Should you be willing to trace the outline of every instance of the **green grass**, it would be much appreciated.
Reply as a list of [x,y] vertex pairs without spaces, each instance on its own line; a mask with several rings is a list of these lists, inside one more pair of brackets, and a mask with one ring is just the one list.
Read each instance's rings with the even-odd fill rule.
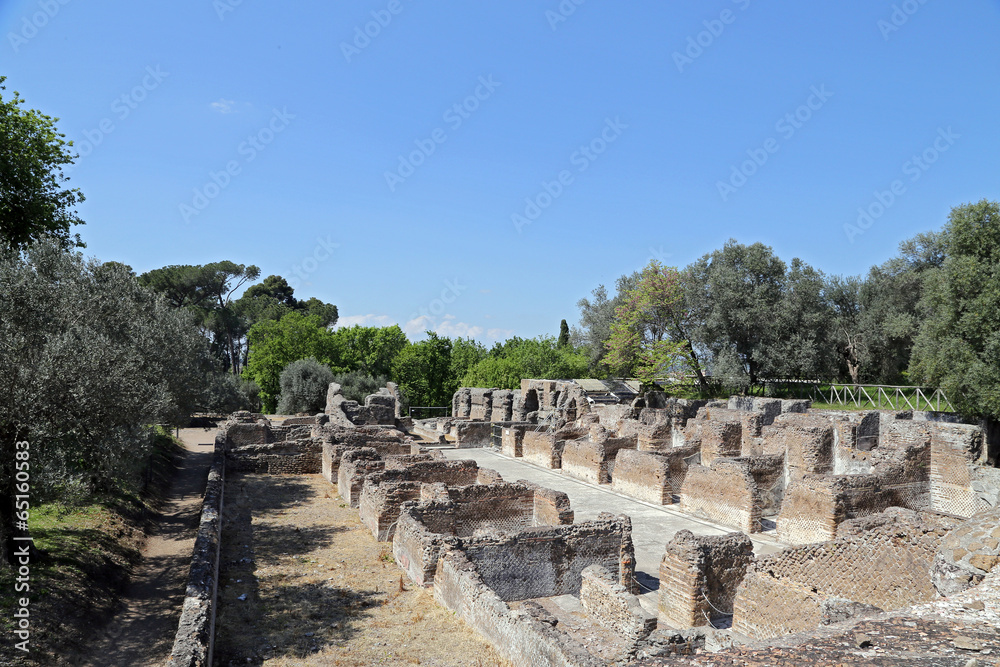
[[[30,533],[37,551],[31,558],[30,600],[32,661],[14,664],[49,664],[57,656],[65,656],[79,649],[114,612],[132,567],[139,561],[149,516],[168,487],[181,445],[161,429],[156,436],[153,471],[145,494],[123,489],[116,492],[69,501],[54,501],[31,506],[29,519]],[[14,591],[15,573],[6,567],[0,567],[0,632],[6,638],[13,637],[13,612],[17,599],[26,595]]]

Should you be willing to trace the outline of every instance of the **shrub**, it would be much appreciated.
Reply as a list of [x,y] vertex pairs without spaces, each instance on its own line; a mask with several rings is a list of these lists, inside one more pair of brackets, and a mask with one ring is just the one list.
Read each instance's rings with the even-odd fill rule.
[[373,393],[386,386],[388,379],[384,376],[372,376],[360,371],[354,371],[334,376],[331,380],[341,385],[342,393],[346,399],[363,403],[366,396]]
[[289,363],[280,374],[281,393],[278,408],[278,414],[292,414],[303,412],[314,414],[324,410],[328,385],[334,381],[333,371],[328,367],[311,357]]

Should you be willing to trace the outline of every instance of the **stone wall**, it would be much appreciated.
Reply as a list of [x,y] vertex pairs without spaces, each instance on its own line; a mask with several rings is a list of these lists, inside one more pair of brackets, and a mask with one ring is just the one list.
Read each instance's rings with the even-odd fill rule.
[[564,474],[596,484],[610,484],[617,454],[622,451],[635,449],[637,441],[633,438],[611,438],[605,437],[595,440],[592,436],[584,439],[566,441],[562,454],[560,466]]
[[731,533],[724,536],[696,536],[687,530],[680,530],[666,546],[659,570],[660,584],[658,595],[658,611],[664,622],[675,628],[709,625],[715,620],[732,613],[734,597],[748,567],[753,561],[753,543],[744,533]]
[[631,590],[634,579],[634,555],[631,536],[631,522],[627,516],[609,517],[567,526],[533,527],[509,537],[493,538],[474,538],[463,540],[462,549],[465,555],[474,565],[485,583],[503,600],[510,601],[565,595],[579,595],[583,569],[590,565],[599,564],[618,574],[618,581]]
[[715,460],[711,466],[693,465],[689,467],[680,492],[680,505],[681,509],[715,522],[750,533],[761,531],[762,505],[758,497],[757,486],[749,461],[723,458]]
[[525,432],[522,444],[522,457],[527,461],[546,468],[555,469],[561,468],[562,454],[565,441],[557,439],[554,433],[543,431],[535,431],[531,430]]
[[437,571],[434,578],[434,595],[436,600],[455,613],[458,617],[483,636],[503,655],[514,664],[535,667],[605,667],[605,662],[594,657],[581,645],[564,633],[550,616],[535,603],[525,603],[522,609],[514,611],[486,584],[473,563],[460,551],[452,549],[446,551],[437,563]]
[[735,632],[760,640],[812,629],[833,619],[844,620],[844,615],[859,603],[889,611],[938,597],[930,578],[934,556],[945,534],[956,525],[956,521],[943,516],[893,508],[881,514],[845,522],[834,541],[791,548],[759,559],[749,567],[736,596],[733,628]]
[[590,565],[582,571],[582,580],[579,598],[582,606],[595,621],[632,642],[644,639],[657,627],[657,617],[642,608],[636,595],[631,593],[617,581],[617,575],[600,565]]
[[263,474],[319,474],[322,468],[322,446],[318,441],[305,440],[262,445],[250,445],[232,448],[226,454],[230,471]]
[[698,447],[682,447],[659,453],[631,450],[622,450],[617,454],[612,482],[614,491],[651,503],[664,505],[673,503],[673,496],[679,496],[688,468],[688,461],[698,461],[699,453]]
[[195,541],[185,597],[182,604],[180,619],[168,663],[169,667],[209,666],[213,664],[213,660],[219,565],[226,466],[226,458],[222,450],[217,447],[208,477],[198,530]]
[[930,496],[933,509],[965,517],[969,517],[988,506],[977,497],[977,490],[973,488],[975,466],[983,457],[984,451],[983,432],[980,427],[960,424],[946,424],[940,423],[933,428],[930,439]]

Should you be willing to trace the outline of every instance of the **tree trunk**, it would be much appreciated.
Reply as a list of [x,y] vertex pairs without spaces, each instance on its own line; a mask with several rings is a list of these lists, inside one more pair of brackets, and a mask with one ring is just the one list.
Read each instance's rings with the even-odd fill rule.
[[708,390],[708,385],[696,354],[690,341],[686,341],[686,346],[694,369],[698,380],[699,388],[703,391]]

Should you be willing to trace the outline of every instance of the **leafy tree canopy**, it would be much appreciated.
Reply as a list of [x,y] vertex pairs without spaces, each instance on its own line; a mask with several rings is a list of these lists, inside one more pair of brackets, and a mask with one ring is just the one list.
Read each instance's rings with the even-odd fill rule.
[[281,392],[280,375],[287,365],[295,361],[312,357],[322,363],[330,366],[337,372],[348,370],[339,364],[344,356],[340,340],[323,324],[319,317],[294,311],[286,314],[279,320],[262,320],[253,325],[247,335],[250,348],[250,354],[243,374],[246,379],[254,381],[260,388],[261,399],[266,412],[273,412],[277,405],[277,400]]
[[394,359],[392,365],[392,376],[402,390],[411,405],[424,406],[442,406],[450,404],[452,396],[459,386],[452,373],[452,363],[453,347],[452,341],[431,331],[427,331],[427,340],[407,344]]
[[407,344],[408,340],[398,324],[387,327],[367,327],[356,325],[337,329],[334,334],[340,348],[345,356],[342,365],[352,370],[359,370],[371,376],[389,376],[391,372],[392,362]]
[[311,357],[289,363],[282,371],[280,377],[281,392],[277,410],[282,414],[293,414],[304,412],[315,414],[325,409],[327,391],[330,383],[334,381],[334,375],[331,368]]
[[214,366],[207,344],[186,312],[173,308],[162,298],[141,287],[127,266],[84,260],[79,254],[64,252],[57,240],[35,242],[23,255],[13,250],[0,251],[0,400],[0,497],[0,535],[8,547],[11,534],[12,467],[16,440],[30,441],[33,498],[101,492],[134,487],[152,446],[150,424],[177,421],[203,402]]
[[[70,235],[71,226],[84,224],[75,211],[75,206],[85,200],[79,189],[64,187],[69,179],[63,172],[63,167],[72,163],[71,142],[66,142],[55,126],[57,119],[22,107],[23,101],[16,92],[6,100],[0,93],[0,247],[19,250],[46,237],[56,239],[63,248],[84,247],[78,235]],[[0,76],[0,91],[4,90],[4,77]]]
[[938,244],[924,244],[925,252],[913,253],[929,259],[927,263],[939,267],[923,272],[924,289],[919,308],[923,321],[914,344],[909,370],[913,381],[943,388],[958,408],[967,415],[1000,417],[1000,204],[985,200],[952,208]]
[[608,352],[604,362],[614,375],[637,378],[649,385],[657,378],[683,374],[688,370],[701,370],[694,355],[687,355],[691,345],[684,335],[686,314],[684,300],[684,290],[680,273],[675,267],[665,267],[654,260],[643,270],[637,284],[623,295],[622,302],[616,309],[610,337],[606,344]]

